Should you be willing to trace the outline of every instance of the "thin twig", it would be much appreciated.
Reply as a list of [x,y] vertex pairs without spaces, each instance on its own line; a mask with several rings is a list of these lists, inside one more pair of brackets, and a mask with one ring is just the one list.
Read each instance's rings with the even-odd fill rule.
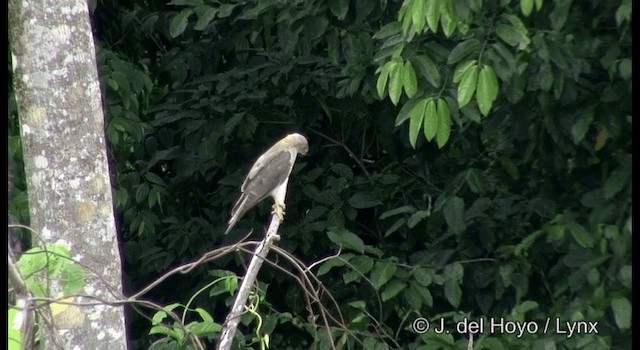
[[371,176],[361,159],[345,144],[320,132],[313,129],[308,129],[312,132],[332,142],[333,143],[342,147],[356,163],[362,170],[368,180],[371,180]]

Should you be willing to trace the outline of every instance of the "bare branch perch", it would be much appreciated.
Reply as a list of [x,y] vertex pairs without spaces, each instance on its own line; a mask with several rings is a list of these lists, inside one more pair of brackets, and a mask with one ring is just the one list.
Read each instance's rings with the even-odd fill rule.
[[254,253],[233,305],[231,311],[227,316],[220,337],[217,347],[218,350],[230,350],[241,316],[244,312],[247,300],[251,290],[257,278],[258,273],[272,246],[280,237],[277,232],[281,222],[280,218],[274,212],[266,235],[262,242],[257,247]]

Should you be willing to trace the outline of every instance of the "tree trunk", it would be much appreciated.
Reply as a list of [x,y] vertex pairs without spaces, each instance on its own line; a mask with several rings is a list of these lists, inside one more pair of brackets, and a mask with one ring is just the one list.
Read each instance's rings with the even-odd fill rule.
[[[34,245],[41,240],[46,244],[62,244],[70,249],[72,257],[85,266],[86,282],[84,293],[102,299],[112,301],[121,296],[121,265],[116,236],[104,133],[104,121],[92,33],[86,1],[78,0],[9,0],[9,29],[16,97],[21,124],[21,133],[29,197],[31,227],[42,236],[33,238]],[[56,322],[55,332],[47,334],[47,343],[57,338],[56,344],[45,344],[45,348],[86,349],[126,349],[126,341],[123,308],[106,305],[79,307],[80,313],[73,322]],[[50,297],[59,296],[61,286],[51,283]],[[89,298],[77,298],[76,302],[95,302]]]

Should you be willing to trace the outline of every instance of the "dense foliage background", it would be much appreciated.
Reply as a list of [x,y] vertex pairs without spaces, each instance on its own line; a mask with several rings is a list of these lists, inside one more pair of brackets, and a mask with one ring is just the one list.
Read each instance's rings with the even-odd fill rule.
[[[484,334],[475,340],[478,349],[630,349],[631,249],[630,197],[631,51],[631,1],[455,0],[434,1],[302,0],[219,1],[211,0],[135,1],[99,0],[92,5],[113,169],[114,189],[127,276],[126,291],[135,291],[172,267],[242,237],[251,227],[259,239],[271,211],[269,200],[250,212],[229,236],[223,235],[231,206],[239,194],[239,186],[254,159],[283,135],[296,130],[309,137],[310,154],[298,161],[289,184],[286,219],[281,229],[281,246],[308,264],[341,251],[314,270],[339,304],[349,333],[336,327],[333,340],[353,348],[466,349],[467,335],[455,333],[455,323],[465,318],[491,317],[534,322],[541,327],[537,334]],[[312,329],[302,291],[294,279],[267,265],[259,276],[265,297],[260,306],[263,334],[270,334],[271,349],[329,348],[325,331]],[[162,304],[186,303],[195,292],[225,272],[243,275],[245,258],[235,254],[159,285],[149,297]],[[205,309],[221,324],[233,297],[218,284],[195,299],[192,306]],[[146,348],[160,336],[149,335],[150,321],[132,312],[129,324],[135,348]],[[416,335],[409,326],[419,316],[435,321],[443,317],[452,333]],[[598,333],[569,336],[556,331],[555,321],[596,321]],[[19,182],[11,195],[14,219],[25,221],[24,184]],[[255,317],[247,314],[242,331],[246,346],[255,340]],[[10,137],[10,160],[20,163],[19,139]],[[553,331],[541,332],[548,317]],[[16,136],[16,121],[10,121],[10,132]]]

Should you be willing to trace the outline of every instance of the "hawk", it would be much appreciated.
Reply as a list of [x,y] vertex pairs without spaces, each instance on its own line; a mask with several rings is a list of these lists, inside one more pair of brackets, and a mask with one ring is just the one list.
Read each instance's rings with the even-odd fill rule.
[[305,155],[308,151],[308,141],[303,135],[296,133],[288,135],[276,143],[257,159],[250,170],[241,187],[242,194],[232,209],[228,227],[225,233],[228,233],[237,222],[246,212],[268,196],[272,196],[274,200],[273,211],[282,221],[284,214],[285,205],[284,201],[289,177],[298,154]]

